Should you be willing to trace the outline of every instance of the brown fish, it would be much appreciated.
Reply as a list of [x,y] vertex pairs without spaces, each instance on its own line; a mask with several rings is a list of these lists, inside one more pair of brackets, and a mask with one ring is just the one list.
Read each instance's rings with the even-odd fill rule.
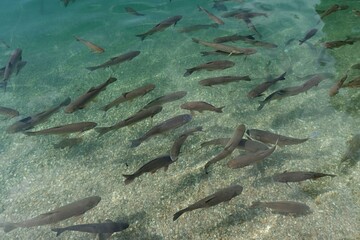
[[223,25],[224,23],[220,18],[209,12],[209,11],[202,7],[198,5],[198,7],[200,11],[204,11],[208,16],[208,17],[216,23],[220,25]]
[[185,91],[176,91],[178,92],[173,92],[162,96],[155,99],[151,101],[143,107],[144,109],[149,108],[153,106],[160,105],[160,106],[166,103],[174,101],[181,99],[187,95],[187,92]]
[[124,7],[125,11],[130,14],[137,16],[145,16],[145,14],[142,14],[138,12],[134,9],[131,7]]
[[105,90],[108,85],[116,81],[117,79],[113,77],[110,77],[107,81],[95,87],[91,87],[86,93],[80,96],[69,104],[65,109],[64,112],[67,113],[72,113],[80,109],[81,109],[85,108],[86,104],[87,104],[97,96],[101,91]]
[[339,90],[342,86],[346,79],[347,79],[348,75],[347,74],[343,77],[330,88],[329,92],[329,96],[331,96],[331,97],[336,95],[339,91]]
[[55,209],[49,212],[40,215],[31,219],[30,219],[15,223],[10,223],[6,222],[4,223],[0,223],[0,227],[3,227],[5,233],[9,232],[19,227],[24,228],[53,224],[72,217],[81,215],[93,208],[100,202],[101,198],[98,196],[94,196],[86,198],[71,203]]
[[148,31],[144,33],[136,35],[136,36],[141,38],[142,42],[147,36],[153,35],[155,33],[163,31],[172,25],[176,26],[177,22],[181,20],[182,16],[178,15],[175,16],[171,17],[167,19],[166,19],[159,23],[151,29]]
[[337,4],[335,4],[331,6],[321,14],[320,18],[322,19],[331,14],[339,10],[340,10],[340,6]]
[[103,53],[105,50],[99,46],[98,46],[91,42],[76,36],[73,37],[78,41],[82,43],[86,46],[92,51],[96,53]]
[[58,126],[51,128],[45,129],[37,131],[33,131],[31,132],[29,131],[23,133],[29,136],[42,135],[61,134],[68,134],[78,132],[82,132],[87,131],[93,128],[98,124],[94,122],[76,122],[78,123],[74,123],[63,125]]
[[278,146],[293,145],[300,144],[308,140],[308,138],[301,139],[289,137],[277,134],[267,131],[255,129],[248,129],[246,132],[250,138],[262,142],[266,144],[277,144]]
[[318,30],[314,28],[315,29],[312,29],[308,31],[303,39],[299,40],[299,45],[303,44],[305,42],[316,34]]
[[63,2],[65,7],[67,7],[70,2],[75,2],[75,0],[59,0]]
[[195,132],[202,131],[202,127],[200,125],[199,127],[193,128],[186,131],[179,136],[174,142],[170,150],[170,157],[172,161],[177,161],[178,157],[180,153],[181,148],[183,144],[189,136],[194,134]]
[[203,86],[210,86],[223,84],[227,84],[232,82],[245,81],[251,81],[251,79],[248,75],[246,76],[226,76],[207,78],[199,81],[199,84]]
[[3,82],[2,84],[5,90],[6,90],[7,83],[14,72],[17,74],[21,69],[22,68],[26,65],[26,61],[22,61],[22,49],[18,48],[14,50],[14,51],[11,55],[7,63],[3,72]]
[[255,164],[263,160],[268,157],[275,151],[276,147],[276,145],[271,148],[266,150],[262,150],[257,152],[244,155],[240,155],[229,161],[227,165],[228,167],[233,169],[242,168],[250,165]]
[[214,193],[200,200],[184,209],[181,210],[175,213],[173,217],[173,221],[177,220],[182,214],[186,212],[191,211],[202,208],[208,208],[219,204],[223,202],[227,202],[231,200],[233,198],[241,194],[243,190],[243,187],[239,185],[232,185],[232,186],[222,189],[221,189]]
[[102,110],[106,111],[115,106],[117,107],[119,104],[124,102],[132,100],[138,97],[143,96],[151,91],[155,88],[155,85],[153,84],[148,84],[143,86],[128,92],[123,93],[117,98],[108,104],[101,108]]
[[200,24],[188,26],[189,27],[184,27],[178,30],[178,32],[185,33],[201,30],[205,29],[214,28],[218,28],[219,25],[216,23],[212,24]]
[[289,172],[285,171],[285,172],[278,174],[274,175],[273,177],[274,181],[279,182],[285,183],[292,182],[297,182],[304,181],[310,179],[315,180],[322,177],[329,176],[334,177],[337,175],[329,174],[314,172],[307,172],[301,171]]
[[19,116],[19,112],[16,110],[9,108],[0,106],[0,114],[3,115],[4,115],[11,118],[18,116]]
[[126,53],[112,58],[108,61],[102,64],[95,66],[91,67],[87,67],[85,68],[91,71],[97,70],[95,69],[105,68],[122,63],[126,61],[130,61],[131,60],[140,54],[140,51],[131,51]]
[[355,41],[353,40],[348,39],[344,40],[334,41],[326,42],[322,45],[326,48],[332,49],[340,47],[346,45],[352,45]]
[[159,157],[152,160],[148,162],[141,167],[134,173],[130,175],[124,174],[122,175],[126,178],[124,182],[125,184],[126,185],[130,183],[136,178],[142,175],[142,174],[150,172],[150,173],[154,173],[158,170],[162,168],[164,168],[164,171],[167,171],[169,165],[173,163],[170,156],[168,155],[160,157]]
[[258,85],[254,88],[248,92],[247,96],[250,98],[253,98],[261,96],[263,92],[264,92],[271,86],[277,82],[281,80],[285,80],[286,71],[283,74],[278,77],[273,79],[269,79],[262,83]]
[[202,101],[195,101],[191,102],[186,102],[181,105],[181,109],[186,109],[192,111],[190,112],[197,111],[201,113],[204,111],[211,111],[215,112],[220,113],[224,112],[221,110],[226,106],[218,107],[218,108],[206,102]]
[[256,40],[255,39],[252,35],[243,36],[238,34],[234,34],[234,35],[219,37],[214,39],[213,42],[217,43],[232,42],[238,41],[241,40],[246,41],[248,39]]
[[[250,152],[254,152],[252,153],[262,150],[266,150],[268,149],[267,145],[264,144],[260,142],[246,139],[241,139],[237,147],[239,149],[244,150]],[[201,147],[203,147],[213,145],[218,145],[227,146],[225,145],[229,142],[230,138],[218,138],[216,139],[215,139],[201,143]]]
[[256,49],[250,48],[241,48],[228,45],[226,45],[219,43],[215,43],[203,41],[195,38],[192,38],[193,42],[209,47],[210,47],[219,51],[231,54],[239,54],[250,55],[256,53]]
[[235,64],[234,62],[227,60],[217,60],[219,61],[214,61],[208,62],[204,64],[199,65],[189,69],[186,69],[186,71],[184,75],[184,77],[190,76],[193,72],[203,70],[212,71],[217,70],[221,70],[233,67]]
[[342,85],[342,87],[355,88],[359,88],[360,86],[360,76],[358,76],[356,77],[350,81]]
[[269,208],[273,210],[274,212],[282,214],[305,215],[311,213],[310,207],[305,204],[297,202],[289,201],[266,202],[261,202],[257,201],[258,202],[253,202],[251,207],[249,208]]

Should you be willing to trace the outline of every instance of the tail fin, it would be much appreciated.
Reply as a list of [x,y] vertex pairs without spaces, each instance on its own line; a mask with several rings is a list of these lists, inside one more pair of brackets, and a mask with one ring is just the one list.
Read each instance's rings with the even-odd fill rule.
[[71,98],[69,97],[65,99],[60,105],[61,107],[66,106],[69,104],[70,104],[71,100]]
[[0,223],[0,227],[3,227],[5,233],[7,233],[17,228],[16,224],[12,223]]
[[64,228],[52,228],[51,231],[53,231],[57,233],[56,236],[58,236],[65,231],[67,230]]
[[259,105],[260,104],[258,108],[256,109],[259,111],[263,108],[266,103],[265,101],[259,101]]
[[299,45],[301,45],[306,41],[301,40],[299,40]]
[[186,71],[184,75],[182,76],[186,77],[191,75],[194,71],[194,69],[192,68],[190,69],[186,69]]
[[97,127],[99,128],[95,128],[95,131],[99,133],[98,137],[99,137],[112,130],[112,128],[110,127]]
[[134,174],[130,175],[123,174],[124,177],[126,178],[124,182],[125,184],[126,185],[127,185],[132,182],[135,178],[136,176]]
[[215,111],[219,113],[223,113],[222,109],[226,106],[221,106],[223,107],[216,108]]
[[187,210],[184,209],[182,210],[181,210],[177,212],[173,215],[173,221],[175,221]]
[[193,38],[192,37],[192,41],[196,43],[199,43],[201,41],[199,39]]
[[141,39],[142,42],[147,36],[146,34],[139,34],[135,36],[138,37]]
[[134,139],[136,140],[131,140],[131,146],[129,147],[134,148],[140,145],[142,142],[140,139]]
[[85,68],[91,71],[93,71],[97,69],[97,67],[87,67]]

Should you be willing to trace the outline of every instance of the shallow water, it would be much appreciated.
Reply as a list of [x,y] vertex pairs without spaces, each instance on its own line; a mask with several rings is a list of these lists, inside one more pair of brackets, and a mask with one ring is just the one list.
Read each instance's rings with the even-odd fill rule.
[[[358,158],[349,168],[339,164],[348,147],[347,141],[360,132],[359,93],[357,88],[343,88],[335,97],[329,97],[328,92],[332,85],[344,75],[351,65],[360,62],[360,41],[335,49],[326,49],[321,55],[323,42],[345,39],[347,35],[360,37],[360,18],[351,11],[360,8],[360,1],[340,1],[350,8],[331,14],[320,21],[315,9],[326,9],[337,1],[263,1],[224,2],[228,9],[247,8],[254,12],[267,13],[268,17],[256,17],[251,20],[263,37],[259,40],[277,44],[278,48],[270,49],[256,47],[258,53],[246,57],[230,55],[202,57],[199,52],[212,49],[192,42],[193,37],[208,41],[220,36],[236,34],[248,35],[253,34],[241,20],[224,17],[225,25],[189,33],[178,33],[177,29],[194,24],[210,24],[214,22],[196,8],[198,4],[220,17],[223,13],[212,8],[212,1],[154,0],[150,1],[78,0],[65,7],[60,1],[30,0],[14,1],[4,0],[0,2],[1,38],[10,48],[0,43],[0,64],[4,67],[14,49],[21,48],[27,65],[18,74],[11,77],[7,90],[0,95],[0,105],[17,109],[21,115],[13,119],[1,118],[0,126],[4,134],[0,135],[0,222],[15,222],[25,220],[87,196],[96,195],[103,197],[99,205],[79,218],[72,218],[56,224],[60,226],[98,222],[107,219],[128,221],[131,227],[113,235],[112,239],[360,239],[360,179]],[[72,148],[54,149],[53,145],[61,140],[64,136],[27,136],[23,134],[5,134],[6,128],[15,121],[42,111],[59,103],[67,97],[74,99],[92,87],[101,84],[112,75],[118,79],[84,109],[71,114],[64,114],[63,109],[33,130],[38,130],[79,121],[95,121],[100,126],[109,126],[132,115],[153,99],[167,93],[184,90],[188,92],[185,98],[164,105],[163,111],[153,118],[99,137],[94,130],[81,134],[83,141]],[[230,157],[212,166],[207,176],[203,169],[206,162],[220,151],[221,147],[200,148],[201,142],[220,137],[231,137],[234,130],[241,122],[248,128],[258,128],[293,137],[310,139],[302,144],[278,148],[264,163],[242,169],[229,169],[226,164]],[[277,83],[265,92],[265,96],[281,88],[303,84],[301,77],[316,73],[328,72],[335,75],[307,92],[267,104],[261,111],[257,111],[258,101],[265,98],[249,100],[246,95],[255,86],[264,81],[267,75],[278,76],[287,70],[286,80]],[[180,128],[150,139],[136,148],[130,148],[130,140],[137,138],[153,126],[176,115],[189,112],[179,107],[182,102],[202,100],[217,106],[225,106],[223,114],[210,112],[196,113],[190,123]],[[168,171],[161,170],[153,174],[144,174],[125,187],[123,174],[132,173],[149,160],[168,153],[173,142],[185,129],[203,125],[204,131],[187,138],[178,161],[170,165]],[[240,196],[214,207],[186,213],[173,223],[172,217],[175,212],[231,184],[240,184],[245,188]],[[312,210],[312,214],[299,217],[272,214],[270,210],[249,210],[252,201],[292,200],[306,203]],[[336,174],[336,177],[288,185],[272,182],[271,175],[285,171],[314,171]],[[122,93],[141,86],[147,83],[155,83],[156,89],[144,96],[111,109],[105,114],[99,109]],[[56,239],[48,226],[18,229],[6,234],[0,231],[0,239]],[[236,66],[220,71],[200,71],[184,78],[185,69],[213,60],[232,60]],[[119,54],[138,49],[142,53],[132,60],[113,67],[90,72],[85,68],[100,64]],[[249,75],[253,80],[208,87],[199,86],[198,81],[205,78],[226,75]],[[175,26],[150,36],[143,41],[134,36],[148,30],[161,21],[175,15],[184,16]],[[106,52],[96,55],[74,39],[73,34],[102,46]],[[94,239],[93,235],[66,231],[58,239]],[[312,28],[318,28],[316,35],[300,47],[297,42]],[[146,16],[140,17],[125,13],[124,6],[130,6]],[[350,70],[349,80],[360,75],[360,70]],[[239,41],[231,45],[244,47],[254,47]],[[284,44],[292,38],[297,39],[288,45]],[[324,62],[319,64],[320,55]]]

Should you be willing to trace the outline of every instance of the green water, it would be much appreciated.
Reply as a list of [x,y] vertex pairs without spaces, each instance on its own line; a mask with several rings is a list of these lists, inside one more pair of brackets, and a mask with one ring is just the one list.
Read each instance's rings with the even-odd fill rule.
[[[343,76],[350,66],[360,62],[360,41],[332,50],[327,48],[323,56],[327,64],[318,63],[323,41],[345,40],[346,36],[360,36],[360,18],[353,13],[353,9],[360,10],[360,1],[340,1],[350,8],[331,14],[320,21],[315,9],[326,9],[337,1],[262,1],[224,2],[228,9],[247,8],[254,12],[266,12],[268,17],[256,17],[251,20],[262,35],[261,40],[277,44],[279,48],[271,49],[256,47],[258,53],[248,56],[201,56],[199,52],[212,50],[191,41],[192,36],[209,42],[220,36],[236,34],[248,35],[252,33],[243,21],[224,17],[225,25],[190,33],[179,33],[176,29],[194,24],[210,24],[214,22],[196,8],[198,4],[220,17],[223,13],[212,8],[212,1],[152,0],[147,1],[77,0],[66,7],[59,1],[24,0],[20,1],[2,0],[0,4],[1,38],[10,48],[0,43],[0,64],[4,67],[14,49],[21,48],[26,65],[17,76],[12,75],[6,92],[0,93],[0,105],[17,109],[21,115],[13,119],[1,118],[0,153],[0,222],[19,222],[82,198],[94,195],[102,196],[99,205],[79,218],[72,218],[50,226],[17,229],[9,233],[0,232],[0,239],[56,239],[50,227],[99,222],[107,219],[127,221],[130,225],[128,229],[113,235],[112,239],[342,239],[360,239],[360,177],[358,160],[345,171],[338,165],[347,148],[347,141],[360,131],[360,95],[357,88],[341,89],[337,96],[328,97],[329,88]],[[118,79],[84,109],[68,115],[61,110],[33,130],[38,130],[79,121],[94,121],[100,126],[109,126],[132,115],[153,99],[167,93],[184,90],[188,92],[185,98],[165,105],[162,112],[155,117],[98,138],[94,130],[82,133],[83,142],[69,149],[54,149],[53,145],[61,140],[64,136],[42,136],[30,137],[21,133],[9,134],[5,133],[7,127],[17,120],[45,110],[69,97],[75,99],[92,87],[101,84],[112,75]],[[231,136],[235,128],[242,123],[248,128],[258,128],[297,138],[311,137],[303,144],[279,148],[262,164],[234,170],[225,166],[230,157],[212,166],[209,174],[205,176],[203,168],[208,160],[221,151],[221,147],[199,148],[202,142],[215,138]],[[246,95],[251,89],[264,80],[268,73],[277,76],[288,70],[287,77],[265,92],[265,96],[281,88],[300,85],[305,81],[300,78],[310,74],[328,72],[334,74],[334,78],[325,80],[307,92],[265,105],[264,109],[257,111],[258,101],[263,98],[249,100]],[[182,102],[202,100],[217,106],[225,106],[223,114],[208,112],[195,114],[190,124],[151,139],[136,148],[130,148],[130,140],[137,138],[153,126],[176,115],[189,112],[179,107]],[[185,129],[203,125],[204,131],[188,138],[177,161],[165,173],[162,169],[154,174],[144,174],[125,187],[123,174],[133,173],[147,161],[168,153],[173,142]],[[172,219],[174,213],[230,184],[240,184],[245,188],[240,196],[211,208],[186,213],[174,223]],[[273,214],[269,211],[248,209],[252,202],[257,201],[291,200],[305,203],[314,211],[309,215],[296,217]],[[270,176],[285,171],[313,171],[337,174],[337,177],[288,185],[272,182]],[[98,109],[123,93],[146,84],[151,82],[157,86],[151,93],[109,110],[106,114]],[[213,60],[230,60],[236,62],[234,67],[220,71],[201,71],[184,78],[185,69]],[[206,78],[225,75],[249,75],[253,81],[208,87],[199,86],[198,81]],[[98,65],[124,52],[140,50],[140,55],[132,60],[110,68],[89,72],[86,67]],[[175,15],[184,16],[175,26],[150,36],[143,41],[134,36],[148,30],[161,21]],[[74,34],[104,47],[105,53],[95,54],[74,39]],[[57,239],[95,239],[90,233],[65,232]],[[297,42],[312,28],[319,29],[316,35],[300,47]],[[130,6],[147,16],[139,17],[125,13],[124,6]],[[349,74],[349,80],[360,75],[360,71],[352,70]],[[244,47],[253,47],[240,41],[228,44]],[[297,39],[288,45],[284,44],[291,38]],[[237,149],[231,156],[238,156]]]

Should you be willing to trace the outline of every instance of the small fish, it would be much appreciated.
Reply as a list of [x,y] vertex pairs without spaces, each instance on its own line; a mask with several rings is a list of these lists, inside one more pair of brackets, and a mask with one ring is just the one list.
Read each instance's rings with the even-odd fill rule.
[[258,202],[253,202],[251,207],[249,208],[269,208],[273,210],[274,212],[282,214],[307,215],[306,214],[312,213],[311,212],[310,207],[305,204],[297,202],[289,201],[266,202],[262,202],[256,201]]
[[53,144],[54,148],[56,149],[60,149],[71,148],[76,145],[80,144],[83,140],[82,138],[64,138],[64,139],[57,143]]
[[51,211],[30,219],[15,223],[10,223],[6,222],[4,223],[0,223],[0,227],[3,227],[5,233],[9,232],[17,228],[26,228],[45,225],[52,224],[56,223],[61,221],[75,216],[79,216],[83,214],[89,210],[95,207],[102,199],[98,196],[94,196],[86,198],[71,203],[55,209]]
[[326,48],[332,49],[341,47],[342,46],[347,45],[351,45],[355,42],[354,40],[346,39],[344,40],[334,41],[326,42],[322,45]]
[[113,77],[110,77],[107,81],[95,87],[91,87],[86,93],[80,96],[69,104],[65,109],[64,112],[67,113],[72,113],[78,110],[85,108],[86,104],[87,104],[97,96],[100,92],[105,90],[108,85],[116,81],[117,79]]
[[22,49],[18,48],[14,50],[14,51],[11,55],[6,65],[3,73],[4,89],[6,89],[7,82],[8,82],[11,76],[14,72],[18,73],[22,67],[27,63],[23,61],[22,60]]
[[76,122],[78,123],[74,123],[63,125],[58,126],[51,128],[45,129],[37,131],[30,131],[25,132],[23,133],[29,136],[40,135],[65,134],[68,134],[78,132],[84,132],[93,129],[98,124],[94,122]]
[[352,10],[355,15],[359,17],[360,17],[360,10],[356,10],[354,9]]
[[172,161],[177,161],[180,153],[181,148],[183,144],[189,136],[194,134],[195,132],[202,131],[202,127],[200,125],[199,127],[193,128],[186,131],[179,136],[174,142],[170,150],[170,157]]
[[138,146],[143,142],[154,136],[168,131],[173,129],[178,128],[184,125],[192,120],[192,116],[189,114],[181,114],[183,115],[178,115],[165,121],[160,123],[153,127],[144,134],[144,135],[137,139],[131,141],[131,147],[133,148]]
[[175,213],[173,217],[173,221],[177,220],[180,216],[186,212],[191,211],[202,208],[208,208],[219,204],[223,202],[227,202],[231,200],[233,198],[241,194],[243,190],[243,187],[239,185],[232,185],[232,186],[222,189],[219,190],[213,194],[210,195],[200,200],[184,209],[181,210]]
[[213,42],[218,43],[233,42],[241,40],[246,41],[248,39],[256,40],[255,39],[252,35],[243,36],[238,34],[233,35],[220,37],[214,39]]
[[153,106],[160,105],[160,106],[166,103],[174,101],[181,99],[187,95],[187,92],[185,91],[176,91],[178,92],[173,92],[162,96],[155,99],[151,101],[143,107],[144,109],[149,108]]
[[198,5],[198,7],[200,11],[204,11],[208,16],[208,17],[216,23],[220,25],[223,25],[224,23],[220,18],[209,12],[209,11],[202,7]]
[[98,46],[91,42],[76,36],[73,37],[78,41],[82,43],[86,46],[91,50],[96,53],[103,53],[105,50],[99,46]]
[[285,80],[286,71],[283,74],[276,78],[267,80],[264,82],[258,85],[254,88],[248,92],[247,96],[250,98],[253,98],[261,96],[263,92],[264,92],[271,86],[277,82],[281,80]]
[[253,54],[257,52],[256,49],[250,48],[241,48],[228,45],[226,45],[219,43],[208,42],[204,41],[194,38],[192,38],[193,42],[212,48],[219,51],[231,54],[238,54],[249,55]]
[[142,174],[150,172],[150,173],[154,173],[158,170],[162,168],[164,168],[164,171],[167,171],[169,165],[173,163],[170,156],[168,155],[160,157],[159,157],[152,160],[148,162],[141,167],[134,173],[130,175],[126,174],[124,174],[122,175],[126,178],[124,182],[125,184],[126,185],[130,183],[136,178],[142,175]]
[[142,14],[138,12],[134,9],[130,7],[126,7],[124,8],[127,13],[137,16],[145,16],[145,14]]
[[[241,139],[237,147],[239,149],[254,153],[255,152],[262,150],[267,150],[268,148],[266,145],[260,142],[251,140],[243,139]],[[201,143],[201,147],[203,147],[211,145],[218,145],[227,146],[225,145],[229,142],[230,138],[217,138],[219,139],[215,139],[205,142]]]
[[315,180],[322,177],[329,176],[334,177],[337,175],[329,174],[314,172],[306,172],[302,171],[290,172],[285,171],[285,172],[278,174],[274,175],[273,178],[274,181],[279,182],[285,183],[292,182],[297,182],[304,181],[310,179]]
[[147,36],[153,35],[155,33],[163,31],[172,25],[176,26],[174,25],[178,24],[176,23],[182,19],[182,16],[178,15],[171,17],[159,23],[151,29],[148,31],[144,33],[136,35],[136,36],[141,38],[142,42]]
[[351,139],[347,141],[347,149],[344,155],[341,159],[341,163],[346,162],[355,162],[360,160],[360,134],[353,135]]
[[219,61],[214,61],[208,62],[204,64],[199,65],[189,69],[186,69],[186,71],[184,75],[184,77],[190,76],[193,72],[203,70],[212,71],[217,70],[221,70],[233,67],[235,64],[234,62],[227,60],[217,60]]
[[241,14],[248,13],[251,11],[247,9],[235,9],[235,10],[227,12],[222,15],[222,17],[226,18],[233,17],[236,15]]
[[339,90],[342,86],[346,79],[347,79],[348,75],[347,74],[343,77],[330,88],[329,92],[329,96],[331,96],[331,97],[336,95],[339,91]]
[[358,76],[356,77],[350,81],[342,85],[342,87],[353,88],[359,88],[360,86],[360,76]]
[[331,6],[326,10],[325,11],[325,12],[321,14],[320,18],[322,19],[331,14],[339,10],[340,10],[340,6],[337,4],[335,4]]
[[122,63],[126,61],[130,61],[131,60],[140,54],[140,51],[131,51],[126,53],[112,58],[108,61],[102,64],[95,66],[91,67],[87,67],[88,70],[93,71],[97,69],[110,67],[111,66]]
[[360,63],[358,63],[351,66],[352,69],[356,69],[360,70]]
[[119,104],[124,102],[132,100],[138,97],[143,96],[151,91],[155,88],[155,85],[153,84],[148,84],[143,86],[128,92],[123,93],[117,98],[108,104],[101,108],[104,111],[106,111],[115,106],[117,107]]
[[308,138],[301,139],[295,138],[290,137],[277,134],[267,131],[255,129],[248,129],[246,132],[248,136],[252,139],[262,142],[266,144],[277,144],[278,146],[293,145],[300,144],[308,140]]
[[75,0],[59,0],[63,2],[65,7],[67,7],[70,2],[75,2]]
[[109,127],[103,127],[95,128],[95,130],[99,133],[99,137],[106,133],[110,131],[117,130],[124,127],[132,125],[138,122],[148,118],[151,117],[151,118],[155,116],[157,114],[162,111],[162,106],[155,105],[155,106],[150,107],[139,111],[133,115],[128,118],[117,123]]
[[251,79],[248,75],[246,76],[226,76],[207,78],[199,81],[199,84],[203,86],[210,86],[223,84],[227,84],[232,82],[245,81],[251,81]]
[[259,37],[261,38],[263,36],[258,31],[255,26],[252,22],[250,18],[244,18],[243,20],[246,24],[249,30],[250,30]]
[[266,150],[262,150],[257,152],[244,155],[240,155],[229,161],[227,165],[230,168],[234,169],[241,168],[258,163],[259,162],[270,156],[275,150],[276,149],[276,145],[271,148]]
[[96,234],[103,233],[110,233],[119,232],[128,228],[130,224],[123,222],[104,222],[106,223],[101,223],[85,224],[75,225],[62,228],[52,228],[51,231],[57,232],[56,236],[58,236],[62,233],[66,231],[74,231],[92,233],[98,233]]
[[45,111],[36,114],[32,116],[29,116],[18,121],[13,124],[7,128],[6,132],[9,133],[14,133],[22,131],[28,130],[41,123],[45,121],[52,115],[57,112],[60,108],[67,105],[71,102],[71,98],[67,98],[61,103],[57,106],[51,108]]
[[201,113],[204,111],[211,111],[219,113],[220,113],[224,112],[221,110],[226,106],[218,107],[218,108],[210,104],[203,101],[195,101],[191,102],[187,102],[182,104],[181,107],[182,109],[186,109],[192,111],[190,112],[197,111]]
[[205,29],[214,28],[218,28],[219,25],[216,23],[212,24],[200,24],[188,26],[189,27],[184,27],[178,30],[178,32],[185,33],[201,30]]
[[299,40],[299,45],[303,44],[305,42],[316,34],[318,30],[314,28],[315,29],[312,29],[308,31],[303,39]]
[[3,115],[4,115],[11,118],[18,116],[19,116],[19,112],[16,110],[9,108],[0,106],[0,114]]
[[275,44],[268,42],[261,41],[250,38],[242,38],[244,39],[239,39],[249,44],[260,47],[269,48],[275,48],[279,47]]
[[269,16],[265,13],[248,12],[240,12],[232,16],[233,17],[239,19],[248,19],[260,16],[268,17]]

